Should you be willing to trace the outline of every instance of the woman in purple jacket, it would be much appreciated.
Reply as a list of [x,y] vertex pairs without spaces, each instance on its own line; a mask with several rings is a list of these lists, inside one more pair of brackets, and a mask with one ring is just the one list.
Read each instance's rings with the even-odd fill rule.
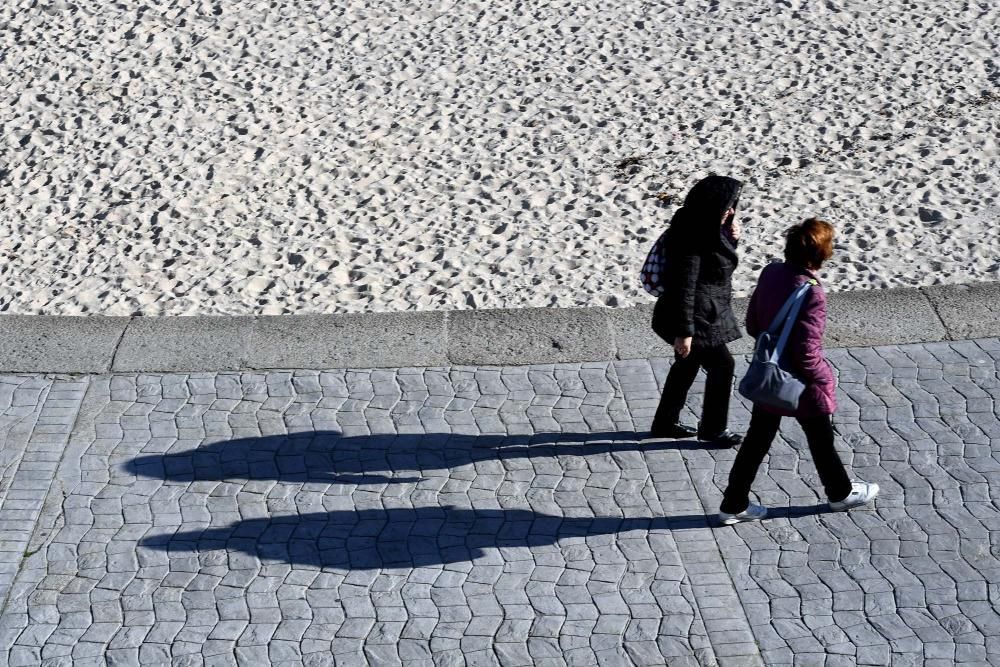
[[790,228],[786,234],[785,263],[772,263],[763,269],[748,308],[746,327],[749,334],[755,338],[768,327],[790,295],[805,282],[810,281],[813,285],[803,304],[782,357],[782,366],[806,385],[795,412],[784,412],[754,404],[749,428],[733,465],[720,510],[720,520],[725,525],[762,519],[768,514],[765,508],[749,502],[749,491],[757,472],[777,433],[783,415],[796,418],[806,435],[812,457],[833,511],[842,511],[868,503],[878,494],[878,485],[851,481],[834,447],[834,432],[831,417],[836,408],[834,375],[823,354],[822,341],[826,323],[826,297],[814,273],[832,256],[834,231],[829,223],[813,218]]

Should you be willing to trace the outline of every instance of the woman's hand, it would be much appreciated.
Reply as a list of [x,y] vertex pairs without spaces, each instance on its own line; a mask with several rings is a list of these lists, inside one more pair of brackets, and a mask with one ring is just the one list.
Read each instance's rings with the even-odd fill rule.
[[730,208],[722,215],[721,226],[726,229],[728,234],[733,241],[738,241],[741,233],[741,227],[735,216],[735,210]]
[[686,358],[691,351],[692,341],[692,337],[675,337],[674,347],[675,353],[682,358]]
[[730,222],[729,227],[729,231],[730,235],[734,241],[738,241],[740,237],[741,233],[741,227],[739,222],[733,217]]

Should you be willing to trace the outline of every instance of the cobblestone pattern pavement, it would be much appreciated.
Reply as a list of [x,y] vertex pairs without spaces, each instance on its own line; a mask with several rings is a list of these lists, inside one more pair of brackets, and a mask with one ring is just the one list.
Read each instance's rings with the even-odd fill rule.
[[[987,664],[1000,662],[998,496],[1000,340],[830,351],[840,382],[839,445],[856,478],[878,482],[884,490],[872,509],[829,514],[800,431],[787,419],[754,489],[775,516],[760,524],[721,528],[711,525],[734,454],[689,442],[641,441],[668,367],[664,360],[540,367],[94,377],[57,477],[65,497],[50,492],[29,557],[24,558],[0,620],[0,648],[10,665],[71,664],[547,664]],[[748,405],[734,400],[732,426],[746,428]],[[693,420],[700,398],[697,386],[686,418]]]
[[[873,511],[829,512],[801,430],[788,419],[754,487],[762,503],[778,510],[775,517],[761,524],[747,524],[715,533],[767,664],[824,665],[1000,665],[1000,510],[1000,409],[1000,341],[993,339],[869,349],[834,350],[828,354],[838,373],[840,408],[835,421],[840,436],[842,457],[857,479],[879,483],[881,492]],[[717,511],[734,453],[684,452],[707,511]]]
[[[766,661],[771,664],[832,665],[1000,665],[1000,510],[1000,423],[998,419],[1000,342],[996,339],[871,349],[836,350],[829,355],[839,371],[840,407],[836,422],[846,456],[856,478],[879,483],[881,490],[875,510],[825,514],[815,491],[821,488],[800,430],[788,428],[783,441],[771,451],[766,473],[756,487],[763,503],[784,509],[785,517],[716,533]],[[728,472],[729,454],[694,478],[708,508],[717,508]],[[701,451],[690,458],[709,459]]]
[[[739,653],[751,637],[745,615],[723,649],[710,643],[728,640],[717,619],[743,615],[677,449],[640,446],[622,388],[631,378],[607,364],[522,368],[95,377],[66,461],[77,461],[75,472],[59,471],[67,497],[52,513],[52,534],[24,564],[1,621],[10,664],[263,664],[422,664],[712,664],[717,653]],[[716,609],[707,629],[701,609]],[[693,566],[700,573],[697,587],[686,572]],[[696,513],[665,519],[677,509]]]

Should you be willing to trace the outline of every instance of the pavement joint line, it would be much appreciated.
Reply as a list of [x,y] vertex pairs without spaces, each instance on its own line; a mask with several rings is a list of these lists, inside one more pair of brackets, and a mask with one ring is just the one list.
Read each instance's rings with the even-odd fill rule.
[[109,360],[104,371],[106,372],[110,372],[114,369],[116,360],[123,340],[128,332],[131,325],[135,318],[130,316],[128,322],[122,330],[115,344]]
[[614,326],[611,317],[604,318],[606,331],[610,345],[610,359],[616,359],[620,358],[620,354],[618,338],[615,334]]
[[451,351],[449,336],[451,315],[450,311],[444,311],[442,316],[443,330],[442,334],[443,336],[446,361],[450,365],[454,363]]
[[259,318],[254,316],[252,325],[249,332],[246,346],[240,358],[240,367],[249,370],[260,370],[250,366],[249,353],[253,349],[254,339],[257,329],[256,324]]
[[949,326],[937,305],[926,292],[926,288],[920,287],[918,291],[925,299],[945,331],[945,340],[951,341],[956,339],[955,338]]

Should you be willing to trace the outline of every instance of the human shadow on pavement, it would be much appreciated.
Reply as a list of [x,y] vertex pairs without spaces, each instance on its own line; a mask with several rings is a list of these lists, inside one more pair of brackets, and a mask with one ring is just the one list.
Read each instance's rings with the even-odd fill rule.
[[782,507],[768,506],[768,511],[767,520],[779,519],[784,518],[791,519],[824,514],[833,512],[828,503],[818,503],[820,504],[797,506],[790,506]]
[[709,525],[710,519],[702,515],[647,518],[569,518],[536,513],[529,510],[481,510],[446,507],[420,507],[411,509],[373,509],[337,511],[245,520],[226,527],[202,529],[144,538],[139,545],[176,554],[218,550],[241,552],[261,559],[299,565],[356,570],[391,568],[409,568],[471,561],[483,556],[487,550],[508,547],[535,547],[554,544],[562,539],[640,530],[697,528]]
[[[205,528],[147,537],[140,545],[177,554],[219,550],[241,552],[267,561],[355,570],[435,565],[476,560],[492,548],[549,546],[563,539],[641,530],[682,530],[718,526],[717,516],[698,514],[647,518],[567,517],[539,513],[526,509],[479,509],[432,506],[415,508],[359,509],[246,519],[224,527]],[[282,482],[372,484],[418,482],[430,471],[449,471],[480,462],[526,460],[510,468],[529,467],[544,475],[539,459],[550,459],[557,468],[565,464],[557,458],[608,455],[632,455],[678,449],[703,449],[708,446],[698,441],[646,440],[637,432],[546,433],[527,436],[427,434],[345,436],[330,430],[220,441],[183,451],[140,455],[124,464],[125,469],[138,476],[183,482],[272,480]],[[826,505],[772,510],[771,517],[790,517],[823,512]],[[476,470],[476,474],[502,473],[502,469]]]
[[265,480],[293,482],[372,484],[418,482],[422,471],[452,469],[483,461],[565,456],[587,456],[619,452],[649,452],[667,449],[699,449],[712,447],[697,441],[643,440],[643,434],[634,432],[546,433],[522,436],[491,435],[417,434],[345,436],[335,431],[310,431],[290,434],[225,440],[182,451],[140,455],[126,462],[124,470],[141,477],[178,481]]
[[[412,508],[347,510],[244,520],[225,527],[207,528],[147,537],[140,541],[141,546],[176,554],[223,550],[243,553],[260,559],[298,565],[354,570],[420,567],[472,561],[485,555],[488,549],[549,546],[565,539],[622,533],[634,530],[649,531],[662,530],[677,531],[719,526],[717,517],[699,514],[636,518],[596,517],[561,517],[520,509],[477,509],[446,507],[418,507]],[[774,515],[803,516],[822,512],[826,504],[777,511]]]

